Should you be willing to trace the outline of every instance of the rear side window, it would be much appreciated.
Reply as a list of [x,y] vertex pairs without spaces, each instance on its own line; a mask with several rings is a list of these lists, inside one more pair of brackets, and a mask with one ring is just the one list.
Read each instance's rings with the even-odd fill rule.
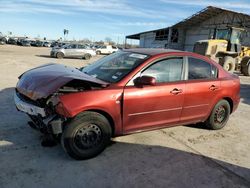
[[189,80],[200,79],[207,79],[216,78],[218,73],[218,71],[216,67],[207,62],[200,59],[189,57],[188,60],[188,78]]
[[181,57],[173,57],[175,58],[171,58],[159,61],[155,63],[142,72],[141,76],[151,76],[156,78],[156,82],[159,83],[172,82],[182,80],[182,76],[183,58]]

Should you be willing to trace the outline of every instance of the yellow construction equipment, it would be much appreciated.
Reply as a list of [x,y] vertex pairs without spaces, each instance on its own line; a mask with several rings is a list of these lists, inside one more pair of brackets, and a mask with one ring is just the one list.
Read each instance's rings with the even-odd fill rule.
[[194,52],[199,54],[204,55],[210,58],[218,63],[223,66],[224,69],[231,72],[235,70],[239,70],[246,76],[250,76],[250,47],[243,46],[241,45],[242,41],[242,34],[243,34],[245,30],[241,28],[229,27],[231,28],[221,29],[216,29],[214,34],[213,39],[203,40],[197,41],[194,46]]

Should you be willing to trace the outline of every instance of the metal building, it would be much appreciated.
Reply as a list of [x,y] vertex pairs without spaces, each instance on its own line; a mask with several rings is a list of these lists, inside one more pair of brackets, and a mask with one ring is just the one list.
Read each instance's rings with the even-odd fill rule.
[[200,40],[211,39],[213,36],[216,29],[225,29],[229,27],[237,27],[244,28],[246,32],[243,36],[243,41],[242,45],[250,46],[250,15],[220,8],[210,6],[206,8],[186,19],[172,26],[156,30],[148,31],[126,36],[126,40],[129,39],[133,39],[140,40],[140,47],[145,48],[169,48],[183,50],[188,51],[192,51],[194,45],[196,41]]

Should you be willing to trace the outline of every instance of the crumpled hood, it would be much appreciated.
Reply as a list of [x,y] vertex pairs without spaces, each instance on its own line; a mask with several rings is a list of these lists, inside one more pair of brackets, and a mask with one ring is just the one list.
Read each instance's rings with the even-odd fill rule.
[[32,100],[36,100],[41,98],[45,98],[57,91],[59,88],[63,86],[69,82],[73,80],[80,80],[95,84],[98,85],[106,87],[109,84],[96,78],[90,76],[82,72],[75,68],[69,67],[64,65],[51,63],[51,64],[42,65],[42,66],[32,69],[22,74],[19,78],[20,79],[18,83],[17,84],[16,89],[22,94],[32,99]]

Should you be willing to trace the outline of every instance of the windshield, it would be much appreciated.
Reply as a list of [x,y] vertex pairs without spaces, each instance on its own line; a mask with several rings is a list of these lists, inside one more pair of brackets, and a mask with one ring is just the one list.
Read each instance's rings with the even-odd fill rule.
[[139,65],[146,60],[149,56],[147,55],[130,52],[126,52],[122,51],[121,52],[117,52],[113,54],[107,56],[97,61],[93,64],[81,70],[85,73],[92,76],[104,81],[112,83],[118,82]]

